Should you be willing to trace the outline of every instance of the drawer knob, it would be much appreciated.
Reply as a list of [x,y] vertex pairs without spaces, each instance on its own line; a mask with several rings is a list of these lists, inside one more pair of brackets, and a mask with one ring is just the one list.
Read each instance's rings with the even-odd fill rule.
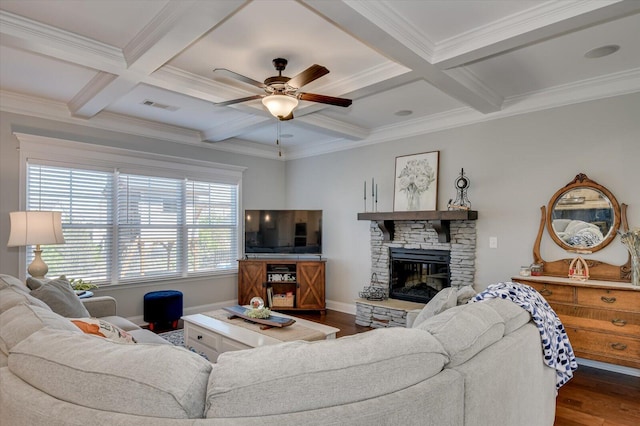
[[616,299],[615,297],[608,297],[602,296],[601,299],[603,302],[608,303],[613,303],[617,300]]
[[547,289],[548,288],[543,288],[540,292],[541,295],[545,296],[549,296],[553,294],[553,292],[552,291]]
[[627,321],[623,319],[612,319],[611,321],[613,325],[622,327],[626,325]]
[[198,335],[197,338],[197,340],[200,340],[204,337],[202,335]]
[[622,343],[615,343],[611,344],[611,347],[616,350],[620,350],[621,351],[626,349],[627,347],[627,345]]

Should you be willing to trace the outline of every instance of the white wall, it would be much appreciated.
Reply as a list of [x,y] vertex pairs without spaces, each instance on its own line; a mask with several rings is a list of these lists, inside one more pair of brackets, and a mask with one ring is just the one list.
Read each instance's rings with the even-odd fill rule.
[[[19,276],[18,258],[19,248],[6,248],[10,229],[9,212],[20,209],[19,200],[19,144],[12,132],[28,133],[168,155],[248,167],[243,176],[243,189],[242,198],[243,208],[279,208],[285,204],[284,185],[284,164],[280,161],[232,154],[214,150],[204,142],[202,147],[180,144],[100,130],[7,113],[0,113],[0,273]],[[143,313],[143,296],[147,291],[174,289],[183,291],[185,312],[191,307],[220,303],[237,300],[237,273],[223,276],[183,280],[169,280],[152,284],[119,286],[98,289],[96,295],[106,294],[117,298],[119,314],[141,320]]]
[[[473,208],[479,211],[476,285],[478,290],[493,282],[506,280],[518,272],[520,265],[531,263],[533,246],[540,219],[540,206],[546,205],[554,192],[581,172],[608,188],[620,202],[629,205],[628,217],[631,227],[640,226],[640,93],[533,113],[321,156],[283,162],[219,152],[207,147],[189,146],[6,113],[0,114],[0,273],[18,275],[18,248],[6,248],[9,232],[8,212],[19,209],[18,194],[19,182],[18,143],[11,131],[57,137],[248,167],[243,179],[243,209],[279,208],[323,209],[323,243],[327,264],[327,297],[329,307],[353,311],[353,299],[370,282],[369,222],[356,221],[357,213],[363,211],[363,181],[375,177],[379,192],[378,211],[392,211],[395,156],[440,150],[439,209],[445,209],[448,198],[455,198],[454,180],[463,166],[471,181],[469,196]],[[237,296],[236,275],[225,277],[170,281],[156,287],[138,286],[99,290],[118,298],[120,314],[131,317],[142,316],[142,296],[149,290],[175,288],[184,292],[185,308],[234,300]],[[625,251],[617,238],[610,246],[591,257],[618,264],[627,260]],[[545,234],[541,255],[549,260],[567,257]],[[498,249],[488,249],[489,236],[498,236]]]
[[[287,162],[286,177],[288,185],[287,199],[289,208],[323,208],[324,244],[327,261],[327,298],[335,308],[350,305],[358,293],[370,281],[369,222],[356,220],[357,213],[363,211],[363,182],[376,178],[379,194],[378,211],[392,211],[395,156],[440,150],[439,209],[445,210],[447,201],[456,195],[454,181],[462,167],[472,182],[467,195],[479,216],[477,224],[478,244],[476,263],[476,287],[479,291],[491,283],[507,280],[518,273],[520,266],[532,263],[532,250],[540,219],[540,207],[547,204],[552,195],[581,172],[609,189],[620,203],[628,203],[628,219],[631,227],[640,227],[640,93],[517,116],[357,149]],[[626,262],[626,252],[617,237],[610,246],[590,257],[618,264]],[[542,243],[542,255],[545,260],[573,257],[558,248],[545,232]],[[489,249],[489,236],[498,236],[498,249]]]

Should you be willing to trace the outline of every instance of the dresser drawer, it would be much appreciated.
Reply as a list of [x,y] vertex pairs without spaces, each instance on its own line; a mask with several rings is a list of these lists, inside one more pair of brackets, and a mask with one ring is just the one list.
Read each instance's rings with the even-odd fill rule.
[[554,307],[565,327],[588,329],[598,331],[603,331],[623,335],[628,335],[632,337],[640,337],[640,313],[592,308],[576,307]]
[[523,282],[526,284],[536,289],[549,303],[554,302],[567,302],[569,303],[574,302],[574,296],[573,287],[567,286],[558,285],[541,283],[535,282]]
[[640,310],[640,291],[633,291],[615,290],[596,288],[592,288],[576,287],[577,297],[577,303],[580,305],[619,310],[625,310],[636,311]]
[[640,360],[640,339],[627,336],[622,336],[614,334],[593,331],[570,327],[566,329],[571,345],[579,357],[582,353],[603,355],[615,358],[634,360]]

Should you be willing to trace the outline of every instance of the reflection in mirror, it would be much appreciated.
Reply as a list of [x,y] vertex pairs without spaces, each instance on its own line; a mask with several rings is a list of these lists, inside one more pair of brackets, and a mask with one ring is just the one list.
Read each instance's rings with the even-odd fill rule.
[[581,188],[567,191],[558,199],[552,209],[553,229],[558,237],[571,247],[582,248],[591,248],[601,243],[609,234],[612,230],[614,221],[614,211],[610,201],[602,192],[589,188]]
[[567,250],[595,252],[605,247],[614,239],[620,223],[620,208],[614,196],[605,188],[593,181],[583,174],[578,174],[574,180],[558,191],[550,200],[547,221],[547,228],[552,238],[558,245]]

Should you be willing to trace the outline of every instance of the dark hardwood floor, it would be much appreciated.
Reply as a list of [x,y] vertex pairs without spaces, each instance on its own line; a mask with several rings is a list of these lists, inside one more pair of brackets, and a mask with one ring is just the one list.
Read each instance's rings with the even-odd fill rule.
[[[580,366],[570,381],[560,389],[557,399],[556,417],[555,426],[640,426],[640,378],[589,367]],[[293,315],[303,318],[339,328],[338,337],[346,336],[371,330],[370,328],[356,325],[354,315],[329,310],[323,316],[318,313],[301,313],[297,312]]]

